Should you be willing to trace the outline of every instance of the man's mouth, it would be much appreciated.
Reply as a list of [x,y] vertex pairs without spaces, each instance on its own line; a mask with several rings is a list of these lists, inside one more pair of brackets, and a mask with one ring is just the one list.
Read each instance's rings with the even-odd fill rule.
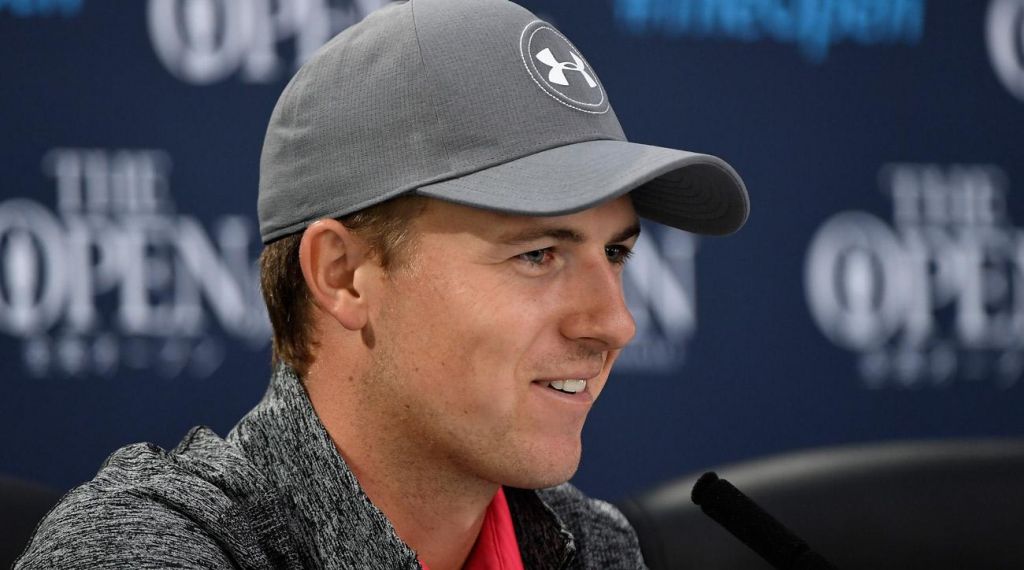
[[540,382],[541,385],[563,393],[574,394],[584,391],[586,388],[587,380],[583,379],[568,379],[562,380],[544,381]]

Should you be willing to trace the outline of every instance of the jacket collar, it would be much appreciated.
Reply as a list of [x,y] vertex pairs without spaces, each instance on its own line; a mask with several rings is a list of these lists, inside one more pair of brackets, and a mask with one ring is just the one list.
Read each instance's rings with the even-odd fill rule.
[[389,520],[370,502],[317,417],[304,388],[295,373],[288,367],[280,366],[274,373],[268,390],[261,402],[241,420],[228,437],[241,448],[271,482],[290,516],[289,529],[298,546],[305,568],[419,568],[415,553],[399,538]]
[[535,491],[505,487],[505,493],[513,521],[522,559],[525,568],[569,568],[574,559],[576,548],[574,537],[555,513],[541,499]]
[[[305,567],[310,568],[420,568],[415,552],[399,538],[390,521],[368,498],[335,446],[318,417],[298,376],[289,367],[279,366],[272,377],[269,389],[259,404],[240,421],[228,436],[228,440],[238,445],[275,488],[289,517],[288,525]],[[534,491],[506,488],[506,495],[516,528],[516,534],[526,567],[550,567],[553,560],[561,561],[560,568],[569,565],[574,553],[573,537],[552,510],[548,508]]]

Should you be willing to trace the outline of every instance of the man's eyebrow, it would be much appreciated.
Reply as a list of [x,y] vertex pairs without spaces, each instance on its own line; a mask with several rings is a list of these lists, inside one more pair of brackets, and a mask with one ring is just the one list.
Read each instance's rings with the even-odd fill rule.
[[[498,242],[513,245],[526,244],[541,239],[548,238],[575,243],[580,243],[586,240],[585,235],[571,228],[549,227],[531,227],[525,229],[504,234],[498,238]],[[637,222],[614,235],[608,243],[624,241],[640,234],[641,225]]]
[[624,241],[640,235],[641,231],[641,225],[639,220],[632,225],[626,228],[621,232],[613,237],[611,243]]

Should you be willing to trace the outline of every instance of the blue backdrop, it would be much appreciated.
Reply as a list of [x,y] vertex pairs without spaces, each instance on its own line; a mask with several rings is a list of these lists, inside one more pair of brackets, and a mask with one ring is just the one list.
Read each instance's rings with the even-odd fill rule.
[[[598,72],[631,140],[719,154],[741,171],[751,192],[753,214],[746,228],[729,238],[701,238],[649,227],[626,275],[627,295],[640,329],[586,427],[584,460],[575,482],[591,494],[614,499],[702,467],[801,448],[893,439],[1021,434],[1024,424],[1024,239],[1015,219],[1024,215],[1024,0],[939,2],[922,0],[534,0],[523,3],[570,36]],[[262,395],[269,371],[269,329],[255,285],[257,165],[265,126],[277,96],[298,65],[326,40],[384,0],[146,0],[0,0],[0,358],[0,471],[66,489],[89,478],[112,449],[141,440],[172,447],[191,425],[207,424],[223,435]]]

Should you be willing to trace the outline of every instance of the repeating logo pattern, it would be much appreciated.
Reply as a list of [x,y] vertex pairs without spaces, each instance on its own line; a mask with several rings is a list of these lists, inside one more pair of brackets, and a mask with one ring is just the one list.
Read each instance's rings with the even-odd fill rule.
[[989,6],[986,22],[986,37],[988,49],[996,75],[1007,90],[1020,100],[1024,101],[1024,0],[994,0]]
[[686,363],[688,343],[697,330],[695,263],[698,240],[693,234],[667,229],[654,224],[644,223],[643,231],[624,273],[624,291],[628,307],[636,323],[637,333],[633,340],[622,352],[615,368],[619,372],[650,373],[671,373]]
[[719,38],[747,43],[765,40],[797,45],[808,60],[815,63],[824,62],[833,46],[844,41],[864,45],[893,44],[918,44],[924,33],[925,0],[755,0],[740,2],[733,0],[615,0],[616,19],[627,29],[637,33],[656,33],[674,37]]
[[1024,373],[1024,232],[1012,225],[1007,208],[1007,177],[1000,168],[984,165],[937,165],[895,164],[882,169],[882,185],[894,203],[892,225],[864,211],[841,212],[824,223],[813,238],[806,260],[806,294],[810,312],[821,331],[837,346],[858,353],[860,374],[867,387],[944,387],[956,382],[991,382],[1004,389],[1017,384]]
[[0,0],[0,16],[6,12],[19,18],[49,17],[53,16],[72,17],[79,15],[83,8],[84,0]]
[[[264,83],[281,80],[299,67],[328,39],[360,20],[370,12],[386,4],[388,0],[350,0],[346,2],[333,2],[329,0],[148,0],[148,27],[156,55],[169,71],[184,82],[199,85],[208,85],[222,81],[236,74],[245,82]],[[290,43],[292,56],[287,58],[282,47],[286,43]]]
[[258,241],[252,222],[246,216],[222,216],[212,224],[212,233],[191,215],[177,213],[170,192],[171,158],[163,151],[56,148],[43,157],[43,172],[54,182],[57,197],[55,210],[27,198],[13,198],[0,203],[0,333],[22,341],[24,369],[33,377],[89,376],[106,378],[124,370],[153,370],[167,377],[186,375],[202,378],[215,372],[222,362],[228,337],[256,349],[265,348],[271,329],[257,287],[257,272],[253,258]]

